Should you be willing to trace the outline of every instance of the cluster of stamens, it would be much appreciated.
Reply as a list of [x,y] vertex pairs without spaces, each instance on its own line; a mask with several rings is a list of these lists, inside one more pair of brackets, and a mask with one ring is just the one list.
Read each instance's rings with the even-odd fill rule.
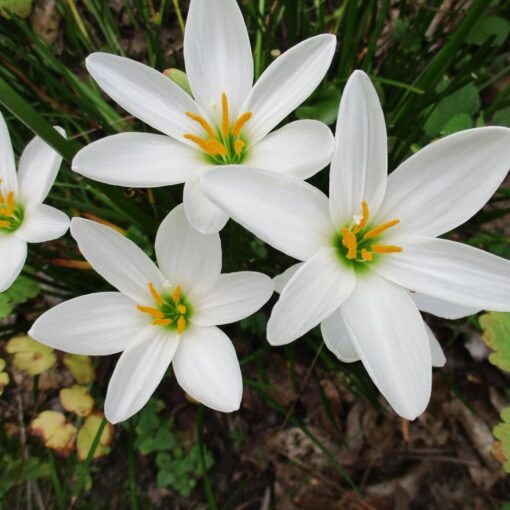
[[184,134],[184,138],[188,139],[199,146],[215,164],[233,164],[240,163],[246,154],[246,141],[242,139],[241,134],[242,129],[252,116],[252,112],[246,112],[240,115],[235,122],[231,125],[229,107],[227,96],[224,92],[222,95],[222,110],[220,127],[215,131],[209,122],[203,117],[191,112],[186,112],[187,116],[199,124],[205,132],[205,136],[203,137],[193,134]]
[[5,196],[1,189],[2,181],[0,178],[0,232],[11,232],[17,229],[23,221],[23,210],[16,204],[14,192],[10,190]]
[[369,211],[367,201],[362,201],[362,217],[356,217],[350,225],[341,229],[337,244],[343,257],[350,261],[363,263],[372,262],[375,254],[386,254],[403,252],[403,248],[399,246],[379,244],[377,242],[378,237],[386,231],[400,223],[399,219],[395,219],[370,229],[367,228],[369,217]]
[[185,330],[191,315],[191,308],[181,291],[180,286],[176,286],[170,295],[163,295],[158,292],[152,283],[148,283],[148,288],[156,304],[155,307],[141,305],[137,305],[137,308],[140,312],[148,314],[152,317],[152,324],[156,326],[163,326],[176,331],[180,334]]

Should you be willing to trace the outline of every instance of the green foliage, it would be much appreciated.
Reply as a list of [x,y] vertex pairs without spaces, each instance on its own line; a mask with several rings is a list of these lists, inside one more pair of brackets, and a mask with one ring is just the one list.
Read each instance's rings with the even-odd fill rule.
[[466,39],[469,42],[481,46],[490,40],[494,46],[498,46],[504,44],[510,33],[510,24],[508,20],[500,16],[492,15],[494,16],[488,16],[480,19]]
[[503,455],[503,468],[505,472],[510,473],[510,408],[507,408],[502,411],[501,416],[503,421],[494,427],[493,432],[494,437],[501,442],[501,451]]
[[510,313],[496,312],[490,312],[480,317],[480,323],[484,331],[483,338],[488,347],[494,351],[489,357],[489,361],[496,366],[505,371],[510,372]]
[[10,15],[15,15],[23,18],[29,16],[32,9],[32,0],[0,0],[0,15],[10,19]]
[[2,458],[2,475],[0,478],[0,499],[17,483],[48,477],[50,476],[50,468],[48,464],[42,463],[34,457],[30,457],[25,461],[19,458]]
[[24,303],[28,300],[36,297],[40,293],[40,288],[38,284],[32,280],[24,276],[19,276],[8,290],[0,294],[0,319],[8,316],[13,313],[15,305]]

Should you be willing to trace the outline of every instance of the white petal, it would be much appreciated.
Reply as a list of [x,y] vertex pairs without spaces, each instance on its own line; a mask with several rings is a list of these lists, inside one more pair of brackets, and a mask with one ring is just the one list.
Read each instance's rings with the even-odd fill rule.
[[67,215],[61,211],[48,205],[38,203],[34,203],[27,206],[24,211],[24,221],[16,231],[16,236],[25,241],[31,243],[40,243],[60,238],[66,233],[70,225],[70,221]]
[[37,319],[28,334],[38,341],[51,347],[68,353],[87,355],[106,355],[113,354],[123,351],[127,346],[148,324],[147,315],[137,311],[135,302],[118,292],[101,292],[78,297],[60,304],[50,309]]
[[435,237],[449,231],[465,222],[481,209],[498,188],[510,169],[510,129],[499,127],[484,127],[456,133],[429,145],[405,161],[389,177],[386,197],[379,213],[379,221],[395,218],[400,219],[399,232],[406,235],[411,234]]
[[78,152],[73,160],[72,167],[74,171],[93,180],[109,184],[134,187],[157,187],[181,183],[192,177],[197,170],[205,164],[200,152],[167,136],[144,133],[121,133],[104,138],[90,144]]
[[287,344],[300,337],[331,315],[351,294],[356,284],[356,278],[353,270],[342,265],[333,248],[323,248],[300,268],[285,287],[282,292],[279,300],[273,309],[267,328],[267,339],[273,345],[282,345]]
[[438,341],[436,337],[429,326],[424,322],[427,333],[429,340],[431,353],[432,367],[443,367],[446,363],[446,357],[441,346]]
[[153,304],[154,301],[148,289],[148,284],[152,283],[157,290],[161,292],[164,284],[164,279],[157,267],[142,250],[131,241],[113,229],[95,222],[79,218],[73,218],[71,222],[71,234],[76,241],[81,252],[94,269],[107,281],[125,295],[140,304]]
[[442,239],[416,238],[415,242],[402,243],[403,252],[384,257],[380,264],[374,265],[374,269],[388,279],[411,290],[433,297],[474,308],[498,311],[510,311],[510,262],[504,259],[478,249],[459,243]]
[[238,321],[253,314],[265,304],[273,293],[273,284],[271,279],[262,273],[252,272],[235,272],[237,273],[224,274],[211,278],[192,290],[188,297],[193,307],[193,324],[201,326],[209,326],[226,324]]
[[333,153],[334,139],[330,130],[324,123],[313,120],[298,120],[290,123],[265,137],[250,150],[244,164],[257,168],[294,176],[303,179],[308,179],[329,164]]
[[350,222],[354,214],[360,214],[362,201],[366,199],[371,214],[375,215],[384,197],[387,178],[387,137],[384,116],[377,93],[368,76],[363,71],[355,71],[348,80],[341,99],[336,131],[336,147],[331,167],[330,180],[330,205],[333,222],[337,225],[344,225]]
[[432,369],[430,344],[421,315],[406,290],[398,287],[374,274],[370,274],[363,278],[358,278],[356,289],[340,309],[343,318],[359,356],[371,378],[390,404],[399,415],[410,420],[414,419],[424,411],[430,398]]
[[242,397],[243,388],[241,371],[234,347],[226,334],[216,327],[193,327],[184,333],[178,350],[175,356],[173,366],[175,375],[180,386],[194,399],[215,410],[226,412],[231,412],[239,409]]
[[152,326],[147,326],[139,334],[126,348],[118,361],[108,387],[105,405],[105,415],[109,422],[116,423],[126,420],[142,409],[157,388],[174,356],[179,344],[179,337],[163,328]]
[[[23,152],[20,159],[18,176],[20,197],[26,203],[42,203],[45,199],[54,183],[62,161],[62,157],[50,146],[39,137],[35,137],[26,147]],[[55,127],[60,135],[65,136],[65,131],[59,127]]]
[[301,262],[293,265],[288,268],[283,272],[273,278],[274,288],[275,292],[279,293],[280,295],[284,288],[289,282],[294,275],[304,263]]
[[206,173],[201,179],[201,186],[205,194],[235,220],[258,237],[284,253],[301,260],[307,260],[322,247],[331,245],[333,229],[330,222],[327,196],[309,184],[292,177],[242,166],[217,168]]
[[155,243],[156,256],[161,270],[167,279],[174,285],[179,285],[189,290],[195,285],[211,277],[216,277],[220,274],[222,262],[221,240],[218,234],[202,234],[192,227],[186,217],[182,204],[173,209],[162,222],[158,230]]
[[350,333],[345,324],[339,308],[332,314],[321,322],[321,332],[326,346],[340,361],[348,363],[359,361],[360,358],[352,340]]
[[228,220],[228,215],[219,208],[205,196],[200,186],[198,178],[187,180],[184,187],[183,198],[186,215],[191,224],[199,231],[205,234],[213,234],[218,232],[223,229]]
[[105,93],[109,96],[124,109],[153,128],[195,148],[193,143],[183,138],[184,134],[189,133],[203,135],[200,126],[186,115],[186,111],[200,115],[204,115],[200,108],[186,92],[170,79],[158,71],[143,64],[127,58],[105,53],[93,53],[87,57],[86,62],[87,69]]
[[253,60],[249,36],[240,10],[235,0],[193,0],[189,7],[184,40],[184,54],[187,77],[195,99],[207,111],[212,111],[215,103],[221,112],[221,95],[226,92],[232,117],[237,116],[241,104],[251,89],[253,81]]
[[467,307],[466,306],[421,294],[413,291],[410,295],[420,311],[432,314],[438,317],[454,320],[476,314],[481,311],[479,308]]
[[323,34],[305,40],[288,50],[275,60],[264,72],[253,88],[242,107],[241,111],[249,111],[254,114],[246,125],[244,132],[251,143],[255,143],[266,135],[307,98],[315,89],[323,79],[331,63],[336,47],[336,37],[329,34]]
[[7,235],[0,235],[0,292],[3,292],[7,290],[18,276],[23,268],[27,255],[27,243],[14,235],[11,234]]
[[0,113],[0,189],[5,195],[11,191],[16,195],[18,191],[18,181],[17,177],[13,151],[9,133],[5,121],[1,112]]

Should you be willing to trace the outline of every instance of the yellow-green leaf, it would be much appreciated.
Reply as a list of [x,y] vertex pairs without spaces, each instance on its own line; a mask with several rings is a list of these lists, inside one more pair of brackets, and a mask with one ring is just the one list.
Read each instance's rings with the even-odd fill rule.
[[63,359],[63,362],[79,384],[89,384],[95,380],[95,372],[92,360],[89,356],[72,354],[66,354]]
[[[83,425],[78,432],[77,441],[77,453],[80,461],[84,461],[87,457],[93,442],[103,420],[104,416],[101,412],[97,412],[87,417]],[[107,422],[99,440],[99,442],[92,458],[95,459],[108,455],[110,451],[110,446],[113,436],[113,426]]]
[[494,437],[501,442],[495,445],[494,455],[499,461],[503,463],[503,468],[505,472],[510,473],[510,408],[507,408],[502,411],[501,416],[503,422],[494,427],[493,432]]
[[46,447],[54,450],[63,457],[67,457],[73,449],[76,437],[76,428],[71,424],[67,422],[65,417],[62,413],[54,411],[43,411],[33,420],[29,430],[31,434],[39,437],[43,440]]
[[0,395],[2,395],[5,387],[9,382],[10,380],[9,374],[3,370],[6,368],[6,363],[4,359],[0,358]]
[[484,341],[494,352],[489,357],[490,362],[502,370],[510,372],[510,313],[496,312],[490,312],[480,317],[480,323],[484,331],[483,336]]
[[68,411],[83,417],[88,416],[92,411],[95,402],[88,392],[86,387],[78,385],[74,385],[69,388],[65,388],[60,391],[60,400],[63,407]]
[[18,368],[27,372],[31,375],[37,375],[43,373],[54,365],[56,361],[56,356],[53,349],[34,340],[27,336],[14,337],[7,343],[6,350],[9,354],[14,354],[14,365]]

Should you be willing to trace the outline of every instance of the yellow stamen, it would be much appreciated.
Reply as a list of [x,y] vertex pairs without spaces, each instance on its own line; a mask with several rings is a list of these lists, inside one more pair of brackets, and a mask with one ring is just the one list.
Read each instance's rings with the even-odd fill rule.
[[363,260],[367,262],[371,262],[373,259],[373,254],[369,251],[367,249],[363,248],[361,251],[361,255]]
[[192,112],[186,112],[186,115],[196,122],[198,122],[211,138],[216,138],[216,135],[210,124],[203,117]]
[[186,321],[184,317],[182,316],[180,316],[177,322],[177,330],[179,334],[182,334],[186,326]]
[[169,319],[155,319],[152,323],[152,325],[167,326],[171,324],[173,320]]
[[137,305],[137,309],[143,313],[146,313],[150,315],[156,319],[163,319],[165,314],[161,311],[155,308],[141,305]]
[[348,248],[347,258],[351,260],[356,259],[357,253],[357,240],[355,235],[347,228],[343,228],[341,232],[342,234],[342,244]]
[[5,221],[3,220],[1,221],[0,222],[0,228],[7,228],[11,226],[9,225],[11,225],[9,221]]
[[3,208],[1,209],[0,210],[0,215],[10,217],[14,216],[14,211],[8,208]]
[[178,303],[177,302],[180,298],[181,292],[181,288],[180,286],[176,286],[173,292],[172,297],[174,303]]
[[177,307],[177,311],[181,314],[185,314],[187,310],[186,306],[181,304]]
[[14,198],[14,192],[10,191],[7,196],[7,204],[9,208],[10,209],[14,211],[16,208],[16,206]]
[[240,155],[244,148],[246,144],[244,141],[240,140],[236,140],[234,144],[234,148],[236,155]]
[[245,112],[238,118],[233,127],[231,131],[233,136],[238,136],[246,123],[249,121],[252,116],[252,112]]
[[164,302],[163,298],[162,297],[158,291],[157,291],[152,283],[149,283],[148,286],[150,292],[156,303],[160,306],[162,306]]
[[369,212],[368,205],[365,199],[362,202],[362,210],[363,216],[359,224],[354,228],[353,232],[356,234],[360,232],[366,225],[369,217]]
[[390,228],[400,223],[400,220],[396,219],[394,219],[375,228],[369,231],[364,235],[363,239],[365,240],[377,237],[379,235]]
[[381,254],[398,253],[403,251],[403,248],[399,246],[389,245],[381,245],[375,244],[371,246],[371,248],[374,253]]
[[222,96],[222,134],[224,139],[226,139],[228,135],[230,124],[229,109],[227,97],[225,93],[223,93]]
[[209,154],[213,155],[214,156],[218,155],[225,156],[228,154],[227,148],[220,142],[216,140],[210,140],[207,142],[207,146],[209,150]]

